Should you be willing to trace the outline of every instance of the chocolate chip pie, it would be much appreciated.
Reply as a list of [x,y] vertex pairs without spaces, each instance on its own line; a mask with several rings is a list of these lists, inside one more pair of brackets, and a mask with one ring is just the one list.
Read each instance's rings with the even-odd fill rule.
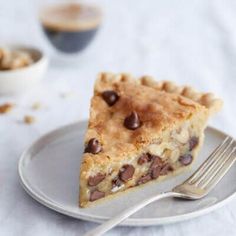
[[218,111],[222,105],[222,101],[214,97],[214,95],[209,93],[200,93],[189,87],[176,86],[174,83],[165,81],[158,82],[147,76],[137,79],[132,78],[132,76],[127,74],[121,74],[101,73],[96,82],[94,91],[94,95],[91,101],[90,116],[88,127],[85,137],[85,146],[80,173],[80,207],[86,207],[100,199],[106,198],[133,187],[140,186],[148,182],[161,181],[166,177],[181,173],[189,168],[193,162],[203,142],[204,136],[204,131],[208,117]]

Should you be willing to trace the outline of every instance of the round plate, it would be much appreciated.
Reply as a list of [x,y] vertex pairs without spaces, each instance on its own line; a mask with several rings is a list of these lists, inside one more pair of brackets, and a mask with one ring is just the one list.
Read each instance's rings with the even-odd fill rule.
[[[20,159],[18,169],[21,182],[25,190],[36,200],[46,206],[56,211],[76,218],[97,222],[101,222],[110,218],[144,198],[154,194],[169,190],[190,176],[193,171],[202,163],[217,145],[222,142],[226,135],[218,130],[208,127],[205,132],[206,136],[204,145],[197,159],[193,165],[192,171],[173,178],[160,183],[152,183],[137,189],[118,196],[110,200],[104,201],[98,205],[93,207],[83,209],[78,207],[79,181],[79,171],[81,158],[83,151],[83,139],[87,124],[85,121],[63,127],[44,136],[37,141],[27,150],[22,155]],[[188,219],[205,214],[225,204],[235,195],[236,187],[236,166],[234,165],[227,174],[211,193],[207,197],[196,201],[180,200],[172,198],[160,200],[149,205],[132,216],[122,223],[123,225],[142,226],[171,223]]]

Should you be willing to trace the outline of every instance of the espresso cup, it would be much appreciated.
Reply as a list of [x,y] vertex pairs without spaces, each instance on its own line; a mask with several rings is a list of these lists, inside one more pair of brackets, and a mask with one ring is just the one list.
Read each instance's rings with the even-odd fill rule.
[[40,17],[40,21],[44,32],[46,36],[54,47],[60,51],[64,53],[76,53],[81,51],[87,47],[94,37],[100,25],[101,21],[101,12],[99,8],[94,6],[76,3],[72,3],[70,4],[56,5],[47,7],[41,12]]

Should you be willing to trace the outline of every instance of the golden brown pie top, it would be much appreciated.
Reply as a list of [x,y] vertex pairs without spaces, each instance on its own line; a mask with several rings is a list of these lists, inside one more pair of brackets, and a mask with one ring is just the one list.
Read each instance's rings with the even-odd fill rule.
[[[146,76],[136,80],[129,75],[125,74],[121,74],[101,73],[96,81],[95,88],[90,111],[90,119],[88,127],[88,131],[85,138],[85,143],[94,138],[98,140],[102,147],[102,151],[98,154],[84,153],[84,159],[89,165],[97,163],[104,164],[112,158],[114,160],[119,160],[128,153],[136,152],[141,147],[152,141],[166,129],[176,125],[184,120],[191,118],[192,114],[199,113],[210,114],[218,110],[222,105],[222,101],[216,98],[211,94],[205,94],[197,92],[189,87],[183,87],[177,86],[170,82],[156,82],[151,78]],[[140,122],[137,129],[128,129],[124,124],[126,118],[130,116],[132,112],[136,113]],[[110,105],[104,98],[103,93],[106,91],[115,92],[117,97]]]

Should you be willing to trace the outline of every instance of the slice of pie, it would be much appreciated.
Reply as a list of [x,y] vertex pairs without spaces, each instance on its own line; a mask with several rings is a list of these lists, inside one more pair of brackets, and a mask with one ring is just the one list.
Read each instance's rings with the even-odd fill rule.
[[88,127],[85,137],[85,148],[80,173],[80,207],[86,207],[99,199],[103,199],[122,191],[156,180],[162,181],[165,177],[177,174],[189,168],[193,162],[203,142],[204,135],[204,131],[208,117],[220,109],[222,105],[222,101],[214,97],[214,95],[207,93],[199,93],[189,87],[183,87],[177,86],[171,82],[156,82],[151,77],[145,76],[139,79],[133,79],[129,74],[121,74],[101,73],[96,82],[94,91],[94,95],[91,101],[90,115]]

